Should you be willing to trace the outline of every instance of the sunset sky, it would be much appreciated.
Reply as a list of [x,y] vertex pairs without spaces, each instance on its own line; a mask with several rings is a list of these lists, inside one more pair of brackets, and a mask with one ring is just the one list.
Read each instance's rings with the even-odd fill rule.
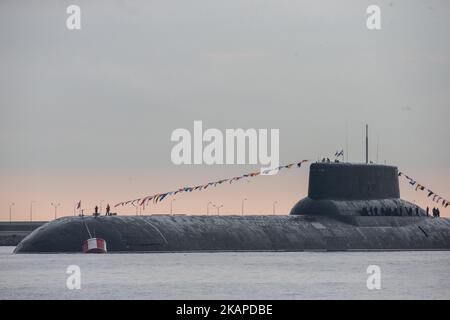
[[[205,129],[263,128],[280,130],[280,164],[333,156],[336,150],[345,148],[348,135],[348,157],[351,162],[364,162],[365,124],[370,126],[370,159],[376,162],[378,140],[378,162],[394,165],[446,199],[450,199],[450,125],[450,20],[447,15],[450,5],[449,1],[376,1],[381,9],[382,30],[371,31],[366,28],[366,9],[373,1],[232,0],[219,2],[206,0],[182,1],[76,1],[81,8],[81,30],[66,29],[66,8],[75,1],[23,1],[4,0],[0,2],[0,220],[9,221],[9,204],[14,203],[12,220],[28,220],[33,200],[33,220],[50,220],[55,216],[51,203],[60,203],[59,216],[72,215],[75,203],[81,199],[86,214],[103,200],[103,205],[234,176],[259,169],[259,165],[174,165],[169,157],[172,149],[171,133],[178,128],[193,130],[193,120],[202,120]],[[263,176],[176,197],[173,206],[176,213],[202,214],[209,201],[223,205],[222,214],[241,214],[241,200],[246,197],[245,210],[246,214],[270,214],[275,200],[277,214],[287,214],[294,203],[307,194],[308,171],[307,167],[282,171],[276,176]],[[428,200],[425,192],[416,192],[401,179],[402,198],[425,207],[437,205]],[[170,199],[146,208],[145,213],[169,213]],[[133,206],[119,209],[119,214],[135,214]],[[440,209],[443,216],[450,216],[450,207]]]

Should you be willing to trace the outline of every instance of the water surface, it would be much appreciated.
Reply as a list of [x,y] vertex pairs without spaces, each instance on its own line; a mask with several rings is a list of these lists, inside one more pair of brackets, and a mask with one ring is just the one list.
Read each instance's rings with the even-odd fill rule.
[[[13,247],[0,247],[0,299],[421,299],[450,299],[450,251],[388,252],[305,252],[199,253],[164,253],[87,255],[83,254],[12,254]],[[366,270],[369,265],[378,265],[381,269],[381,290],[368,290],[366,283],[368,276]],[[66,272],[68,265],[78,265],[81,270],[81,290],[69,290],[66,286],[66,281],[69,276]]]

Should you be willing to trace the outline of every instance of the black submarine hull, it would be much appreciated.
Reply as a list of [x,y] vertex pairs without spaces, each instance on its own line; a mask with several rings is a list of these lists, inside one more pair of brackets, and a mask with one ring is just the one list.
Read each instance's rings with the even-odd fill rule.
[[42,252],[81,252],[82,243],[91,236],[106,239],[108,252],[180,252],[203,251],[337,251],[360,250],[450,250],[450,219],[429,217],[423,209],[400,198],[398,175],[397,167],[390,166],[355,164],[313,163],[310,167],[308,196],[300,201],[292,208],[290,215],[278,216],[223,216],[179,215],[72,217],[61,218],[41,226],[25,238],[15,249],[15,253]]
[[93,236],[106,239],[108,252],[181,252],[204,251],[356,251],[379,250],[450,250],[450,220],[443,218],[417,217],[339,217],[290,215],[278,216],[185,216],[153,215],[149,216],[66,217],[55,220],[40,227],[27,236],[15,249],[15,253],[70,252],[82,252],[82,242],[90,237],[87,228]]

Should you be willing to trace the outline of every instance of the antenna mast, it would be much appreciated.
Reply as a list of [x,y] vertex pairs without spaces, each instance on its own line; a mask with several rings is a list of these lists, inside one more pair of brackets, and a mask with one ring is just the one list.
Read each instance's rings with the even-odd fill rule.
[[345,135],[345,141],[346,145],[345,146],[345,160],[343,161],[349,162],[348,153],[348,123],[346,120]]
[[366,124],[366,163],[367,165],[369,161],[368,160],[368,124]]
[[377,143],[376,158],[376,162],[378,165],[379,157],[379,136],[377,133]]

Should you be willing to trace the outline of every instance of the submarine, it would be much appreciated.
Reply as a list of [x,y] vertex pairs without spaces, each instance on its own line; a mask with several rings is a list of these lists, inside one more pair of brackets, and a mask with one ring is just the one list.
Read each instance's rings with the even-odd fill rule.
[[399,250],[450,250],[450,219],[430,217],[421,207],[400,198],[398,170],[395,166],[372,164],[335,163],[316,162],[309,166],[308,196],[295,204],[288,215],[256,215],[252,216],[230,215],[215,216],[207,215],[172,215],[63,217],[47,223],[36,229],[20,242],[15,249],[14,253],[73,253],[82,252],[82,243],[90,237],[90,231],[107,242],[108,252],[204,252],[227,251],[376,251]]

